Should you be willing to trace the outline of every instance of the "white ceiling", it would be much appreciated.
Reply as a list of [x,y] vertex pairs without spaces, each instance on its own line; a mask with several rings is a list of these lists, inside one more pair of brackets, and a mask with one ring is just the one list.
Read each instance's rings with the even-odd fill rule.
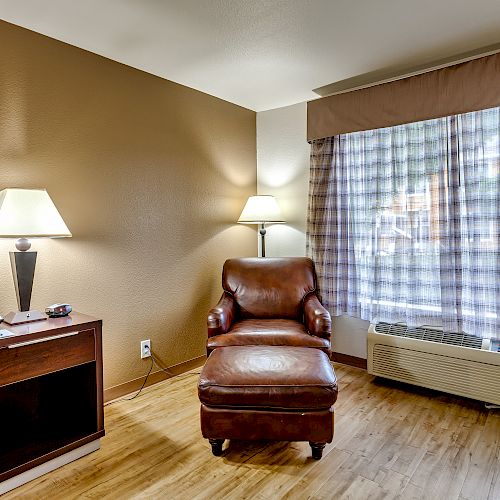
[[500,0],[309,0],[14,0],[0,0],[0,18],[101,55],[257,111],[280,107],[317,97],[311,89],[385,67],[404,64],[418,64],[500,42]]

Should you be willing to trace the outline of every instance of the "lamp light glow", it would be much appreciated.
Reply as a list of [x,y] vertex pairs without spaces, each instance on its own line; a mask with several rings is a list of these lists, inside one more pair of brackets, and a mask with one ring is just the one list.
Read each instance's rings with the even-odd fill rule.
[[30,310],[31,295],[36,262],[37,252],[28,251],[32,243],[26,238],[48,238],[71,237],[72,235],[50,197],[45,189],[27,189],[10,188],[0,191],[0,238],[19,238],[16,243],[17,252],[10,252],[10,258],[16,292],[19,311],[13,311],[6,315],[4,321],[12,325],[45,319],[47,318],[42,313]]
[[282,216],[280,208],[275,197],[271,195],[256,195],[249,197],[238,220],[238,223],[252,224],[273,223],[284,223],[285,221]]
[[275,197],[271,195],[256,195],[249,197],[245,205],[237,222],[244,224],[258,224],[260,227],[259,232],[261,236],[261,256],[265,258],[265,236],[266,232],[265,223],[286,223],[282,216],[280,208]]
[[71,237],[72,235],[58,211],[49,195],[45,189],[25,189],[9,188],[0,191],[0,237],[5,238]]

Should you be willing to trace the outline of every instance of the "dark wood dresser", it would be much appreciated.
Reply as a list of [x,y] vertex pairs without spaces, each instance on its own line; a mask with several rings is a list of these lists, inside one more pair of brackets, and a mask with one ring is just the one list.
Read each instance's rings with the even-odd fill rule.
[[45,320],[13,326],[0,322],[0,329],[7,330],[14,335],[0,339],[0,495],[34,478],[98,449],[100,445],[100,439],[104,434],[102,359],[102,321],[73,311],[70,316]]

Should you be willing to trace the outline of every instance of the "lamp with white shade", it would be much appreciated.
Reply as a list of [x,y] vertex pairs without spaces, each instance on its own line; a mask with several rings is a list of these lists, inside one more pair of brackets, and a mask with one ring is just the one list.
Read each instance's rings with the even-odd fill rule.
[[271,223],[286,223],[282,216],[280,208],[275,197],[271,195],[256,195],[249,197],[238,220],[238,223],[249,224],[258,224],[261,237],[261,257],[265,257],[265,240],[266,230],[265,225]]
[[18,238],[15,245],[18,251],[10,252],[10,258],[16,292],[19,311],[13,311],[5,316],[4,321],[12,325],[45,319],[45,315],[38,311],[30,310],[31,295],[37,255],[36,251],[29,251],[31,244],[28,238],[48,238],[71,237],[71,233],[45,189],[27,189],[10,188],[0,191],[0,238]]

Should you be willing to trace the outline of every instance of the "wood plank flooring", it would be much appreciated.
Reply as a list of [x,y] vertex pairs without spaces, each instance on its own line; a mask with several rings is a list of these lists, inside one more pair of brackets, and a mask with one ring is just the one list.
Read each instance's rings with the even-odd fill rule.
[[197,397],[197,373],[190,372],[147,388],[138,398],[106,406],[106,434],[101,450],[6,494],[2,499],[65,499],[84,498],[115,499],[144,498],[181,499],[306,499],[389,499],[500,499],[500,410],[487,411],[481,403],[374,378],[360,369],[334,363],[339,381],[339,398],[336,406],[334,442],[326,447],[322,461],[312,461],[308,443],[226,442],[227,453],[219,458],[213,456],[199,429],[199,405]]

